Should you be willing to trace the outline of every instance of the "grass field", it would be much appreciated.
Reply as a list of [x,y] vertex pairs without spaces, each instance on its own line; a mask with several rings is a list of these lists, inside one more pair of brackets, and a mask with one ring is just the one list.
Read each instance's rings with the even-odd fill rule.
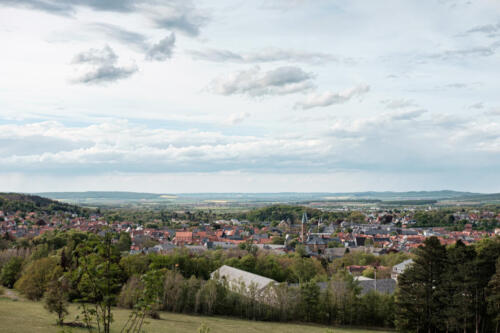
[[[149,320],[149,324],[145,325],[145,331],[149,333],[165,332],[170,333],[196,333],[199,326],[204,323],[209,327],[211,333],[255,333],[259,332],[282,333],[325,333],[328,327],[317,325],[293,324],[247,321],[221,317],[207,317],[168,313],[161,313],[161,320]],[[13,332],[17,333],[26,332],[49,333],[62,331],[55,324],[55,315],[48,313],[40,302],[33,302],[22,300],[14,300],[0,296],[0,333]],[[114,309],[115,320],[113,324],[114,332],[119,332],[129,313],[128,310]],[[334,328],[334,333],[367,333],[376,331],[342,328]],[[71,306],[67,321],[73,320],[77,310],[76,306]],[[71,332],[86,332],[85,330],[73,328]]]

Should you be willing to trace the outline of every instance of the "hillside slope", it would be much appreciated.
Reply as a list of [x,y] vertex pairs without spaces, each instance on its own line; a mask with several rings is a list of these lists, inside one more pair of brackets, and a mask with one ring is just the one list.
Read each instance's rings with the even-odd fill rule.
[[0,210],[11,212],[19,211],[26,212],[34,211],[38,212],[42,211],[47,213],[56,211],[81,214],[84,210],[80,207],[73,205],[56,201],[54,200],[39,196],[19,193],[0,193]]

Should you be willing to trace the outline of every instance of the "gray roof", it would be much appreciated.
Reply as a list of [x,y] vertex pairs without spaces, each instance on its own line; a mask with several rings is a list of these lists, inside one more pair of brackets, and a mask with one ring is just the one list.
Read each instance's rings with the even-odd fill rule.
[[341,248],[326,248],[324,251],[324,255],[327,257],[332,258],[343,257],[345,253],[346,249],[343,247],[339,247]]
[[404,272],[408,265],[412,264],[413,262],[413,260],[412,259],[408,259],[398,264],[393,266],[393,272],[397,273],[399,274]]
[[270,284],[278,283],[274,280],[255,274],[232,267],[224,265],[215,271],[211,273],[211,279],[215,278],[218,273],[218,279],[224,279],[229,282],[230,285],[238,285],[243,282],[248,288],[251,284],[255,284],[260,291]]
[[361,293],[362,295],[366,294],[371,291],[375,291],[375,290],[380,293],[390,294],[394,293],[396,286],[396,281],[393,279],[379,279],[377,280],[362,280],[358,281],[361,288],[362,288]]
[[[380,279],[376,280],[362,280],[356,281],[361,289],[360,294],[364,295],[372,291],[376,291],[380,293],[389,294],[395,293],[396,285],[396,281],[392,279]],[[325,291],[328,287],[329,282],[318,282],[317,284],[321,291]],[[333,283],[339,286],[343,283],[343,281],[335,281]],[[295,287],[299,287],[299,284],[290,284],[290,286]]]

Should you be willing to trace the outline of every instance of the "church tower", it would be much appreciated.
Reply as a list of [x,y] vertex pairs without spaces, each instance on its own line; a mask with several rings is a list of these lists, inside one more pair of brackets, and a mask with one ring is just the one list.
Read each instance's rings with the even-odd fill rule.
[[302,217],[301,232],[301,239],[302,243],[305,243],[305,225],[307,222],[307,216],[306,212],[304,212]]

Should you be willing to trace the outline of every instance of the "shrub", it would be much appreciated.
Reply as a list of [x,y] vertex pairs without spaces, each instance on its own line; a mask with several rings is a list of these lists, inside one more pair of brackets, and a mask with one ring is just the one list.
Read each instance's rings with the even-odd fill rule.
[[0,281],[2,285],[7,287],[12,288],[19,277],[20,277],[23,263],[23,259],[20,257],[12,257],[2,268],[0,275]]
[[198,331],[198,333],[208,333],[210,332],[210,328],[204,323],[203,323],[199,326]]

